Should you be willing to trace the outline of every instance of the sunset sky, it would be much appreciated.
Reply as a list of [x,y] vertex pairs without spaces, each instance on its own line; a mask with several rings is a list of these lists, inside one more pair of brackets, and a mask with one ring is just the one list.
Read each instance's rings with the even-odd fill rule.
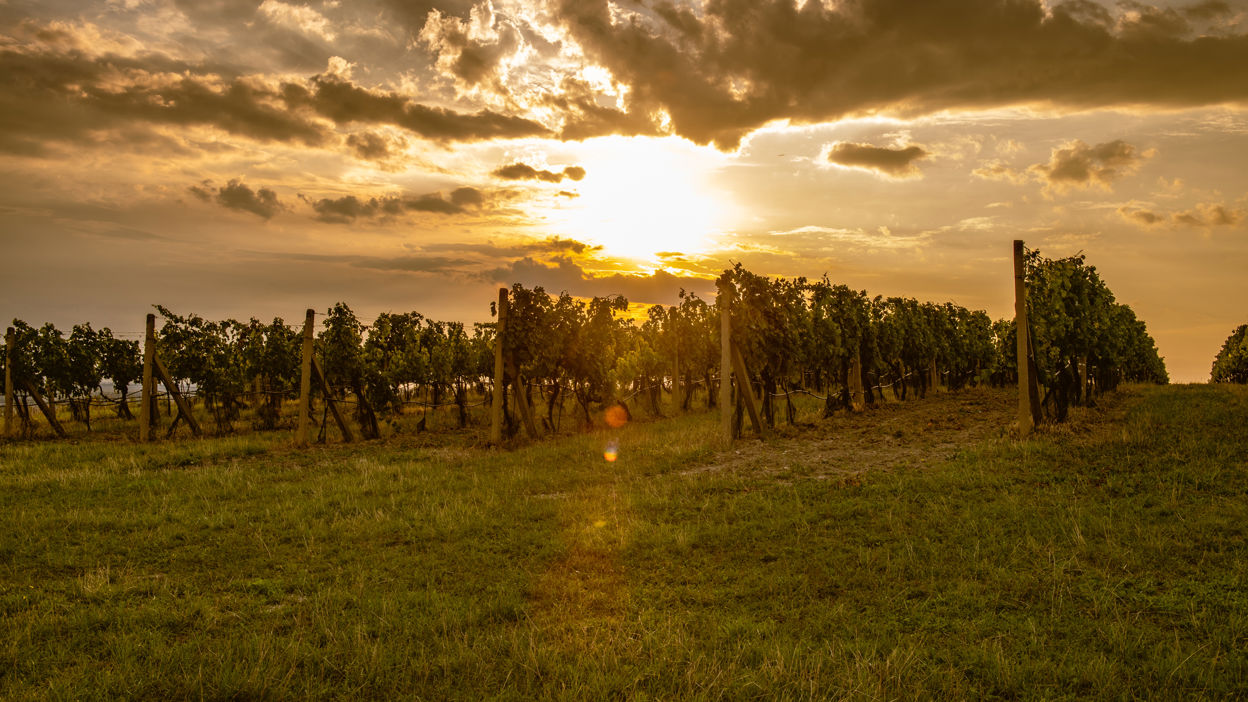
[[828,277],[872,293],[954,302],[1000,317],[1012,315],[1011,239],[1021,239],[1051,258],[1084,252],[1113,291],[1147,323],[1176,382],[1204,381],[1221,343],[1248,315],[1248,2],[970,0],[416,1],[394,0],[0,0],[0,317],[137,330],[153,303],[214,318],[301,318],[304,309],[346,301],[366,320],[380,312],[414,310],[438,320],[487,321],[494,289],[517,282],[582,296],[622,293],[635,303],[675,303],[680,287],[713,296],[712,278],[732,260],[765,275]]

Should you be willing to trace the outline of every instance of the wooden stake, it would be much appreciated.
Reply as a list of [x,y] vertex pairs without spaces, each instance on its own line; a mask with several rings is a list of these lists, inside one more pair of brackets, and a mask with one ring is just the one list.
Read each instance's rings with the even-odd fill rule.
[[508,309],[508,293],[506,288],[500,288],[498,297],[495,354],[494,389],[492,395],[491,422],[489,438],[491,443],[498,444],[502,442],[502,429],[504,409],[505,376],[504,357],[504,344],[506,320]]
[[354,437],[339,408],[324,374],[319,362],[313,357],[311,361],[312,370],[315,378],[322,390],[326,404],[342,434],[345,441],[349,443],[354,441]]
[[736,374],[738,396],[743,398],[752,425],[756,433],[761,436],[766,436],[768,433],[766,425],[762,423],[759,412],[759,404],[754,395],[748,371],[743,358],[737,345],[733,342],[731,350],[733,364]]
[[1025,437],[1033,430],[1035,423],[1032,412],[1032,395],[1034,384],[1031,365],[1029,361],[1029,326],[1027,318],[1024,249],[1024,242],[1020,240],[1013,241],[1015,292],[1017,372],[1018,376],[1018,418],[1020,435]]
[[850,395],[850,408],[852,412],[858,413],[863,411],[865,407],[865,397],[862,379],[861,346],[855,346],[853,354],[850,360],[850,365],[848,381],[848,387]]
[[63,438],[67,435],[56,417],[54,405],[50,403],[55,401],[51,399],[46,403],[34,383],[27,380],[24,384],[27,391],[35,400],[37,405],[57,435]]
[[674,346],[674,359],[671,392],[673,400],[674,408],[679,410],[681,394],[680,362],[679,343],[677,340]]
[[146,315],[144,345],[144,356],[141,395],[139,442],[148,442],[151,438],[151,428],[154,422],[153,412],[154,390],[155,328],[155,315],[150,313]]
[[733,406],[731,392],[732,359],[731,348],[731,321],[732,291],[727,283],[719,283],[718,303],[721,319],[721,359],[719,397],[721,420],[721,434],[725,441],[730,443],[733,438]]
[[520,415],[527,434],[535,440],[539,436],[533,415],[531,406],[528,400],[527,386],[522,376],[518,372],[514,374],[513,386],[515,393],[516,406]]
[[4,431],[5,437],[13,437],[15,428],[13,425],[14,405],[13,367],[14,357],[13,349],[15,341],[15,329],[10,327],[6,329],[5,342],[5,398]]
[[193,415],[189,403],[183,396],[173,379],[157,355],[153,355],[154,371],[173,399],[183,420],[187,423],[195,436],[202,436],[202,430]]
[[295,445],[302,448],[308,444],[308,429],[310,421],[310,399],[314,338],[315,310],[308,308],[305,314],[305,322],[303,330],[300,387],[298,407],[297,433],[295,439]]

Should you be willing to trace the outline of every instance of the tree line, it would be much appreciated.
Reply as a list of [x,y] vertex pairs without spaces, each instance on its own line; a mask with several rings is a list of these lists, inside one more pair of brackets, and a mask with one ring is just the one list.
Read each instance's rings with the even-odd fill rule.
[[[405,413],[407,407],[452,407],[460,427],[473,421],[470,408],[502,391],[507,434],[557,432],[569,421],[588,428],[601,407],[620,404],[662,414],[661,390],[670,389],[679,409],[716,406],[721,346],[720,303],[682,290],[676,306],[653,305],[635,320],[625,297],[609,296],[586,299],[517,284],[510,287],[502,348],[503,388],[494,387],[496,323],[465,324],[433,320],[417,312],[383,313],[367,325],[343,302],[321,313],[314,347],[334,396],[349,403],[365,438],[380,435],[379,421]],[[717,280],[721,295],[731,295],[731,335],[744,360],[767,423],[795,419],[794,393],[809,393],[823,400],[823,414],[878,402],[887,391],[898,401],[923,397],[939,383],[952,390],[978,384],[1015,384],[1014,323],[951,303],[921,302],[913,298],[874,296],[828,279],[762,277],[736,264]],[[1060,421],[1069,408],[1125,381],[1167,382],[1165,367],[1143,322],[1114,296],[1083,256],[1049,260],[1032,250],[1027,257],[1028,309],[1047,413]],[[247,407],[257,428],[274,428],[291,420],[282,407],[299,389],[301,330],[281,320],[209,320],[156,306],[163,320],[156,333],[156,349],[178,386],[193,390],[221,433],[232,431]],[[130,390],[143,373],[140,344],[81,323],[65,334],[49,323],[37,328],[15,319],[12,377],[23,424],[30,428],[25,396],[35,392],[69,405],[73,418],[89,425],[92,405],[110,405],[119,417],[132,418]],[[105,398],[99,390],[107,378],[115,391]]]

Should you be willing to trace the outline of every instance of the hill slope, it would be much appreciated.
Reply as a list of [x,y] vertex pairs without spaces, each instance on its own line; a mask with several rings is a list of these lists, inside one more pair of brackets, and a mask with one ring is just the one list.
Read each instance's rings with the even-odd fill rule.
[[[979,390],[886,407],[864,417],[839,417],[791,435],[717,449],[715,416],[689,415],[502,452],[459,447],[345,446],[294,452],[246,436],[143,447],[119,443],[17,443],[0,447],[0,629],[0,697],[450,697],[693,698],[1235,696],[1248,687],[1248,431],[1248,389],[1222,386],[1131,387],[1063,426],[1021,443],[1006,436],[1013,393]],[[619,442],[619,460],[607,464],[601,452],[609,441]]]

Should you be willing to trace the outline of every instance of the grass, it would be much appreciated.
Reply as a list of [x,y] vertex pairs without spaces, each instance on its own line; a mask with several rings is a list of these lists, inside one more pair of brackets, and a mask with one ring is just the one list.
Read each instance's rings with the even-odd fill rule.
[[[1003,436],[960,448],[951,460],[840,477],[820,471],[818,451],[786,454],[789,470],[778,475],[717,445],[717,417],[703,413],[569,437],[502,452],[451,442],[433,446],[398,442],[288,450],[285,439],[259,434],[138,446],[122,441],[13,443],[0,448],[0,697],[8,699],[125,698],[882,699],[913,698],[1237,698],[1248,689],[1248,390],[1223,386],[1134,387],[1111,405],[1022,443]],[[611,439],[620,442],[620,460],[608,464],[601,453]],[[743,441],[746,452],[771,450]]]

